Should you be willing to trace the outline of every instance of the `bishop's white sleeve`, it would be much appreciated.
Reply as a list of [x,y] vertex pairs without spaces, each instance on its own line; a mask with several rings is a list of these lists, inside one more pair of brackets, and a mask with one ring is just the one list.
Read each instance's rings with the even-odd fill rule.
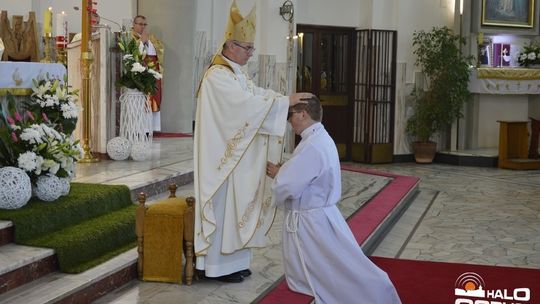
[[274,97],[275,99],[274,103],[263,123],[258,133],[279,136],[283,136],[286,128],[287,115],[289,107],[289,97],[285,96],[277,95],[280,97]]
[[278,206],[282,206],[286,200],[299,200],[302,194],[305,190],[320,174],[322,161],[320,155],[314,146],[310,145],[303,148],[301,152],[297,154],[293,154],[293,157],[283,164],[275,178],[272,187],[274,191],[276,202]]

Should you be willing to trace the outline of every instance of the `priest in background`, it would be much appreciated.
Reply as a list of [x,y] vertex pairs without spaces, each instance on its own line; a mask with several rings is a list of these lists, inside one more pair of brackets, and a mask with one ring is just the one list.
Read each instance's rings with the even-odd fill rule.
[[[138,14],[133,20],[132,29],[132,35],[139,43],[139,48],[141,53],[146,53],[146,57],[147,63],[152,63],[155,70],[163,74],[163,66],[162,68],[164,49],[162,42],[158,40],[155,36],[145,31],[148,25],[146,17]],[[157,81],[157,91],[149,97],[150,106],[153,113],[152,117],[153,123],[153,131],[161,131],[160,109],[162,97],[162,92],[161,79]]]
[[225,42],[218,52],[204,76],[199,89],[196,114],[194,142],[194,178],[196,203],[195,208],[195,239],[196,269],[205,271],[205,277],[237,284],[250,275],[251,248],[266,246],[267,234],[273,222],[275,211],[271,190],[271,179],[265,176],[266,161],[279,162],[283,151],[283,138],[286,126],[288,107],[303,102],[301,98],[311,98],[312,93],[297,93],[287,96],[255,86],[242,69],[254,52],[255,26],[255,9],[244,18],[233,0],[225,33]]

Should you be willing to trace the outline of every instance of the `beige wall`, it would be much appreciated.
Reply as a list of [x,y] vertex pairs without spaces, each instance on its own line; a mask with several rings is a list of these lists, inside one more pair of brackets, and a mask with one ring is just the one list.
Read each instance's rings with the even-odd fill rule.
[[162,0],[156,1],[138,0],[138,14],[146,15],[149,25],[149,30],[165,43],[163,91],[161,113],[162,132],[191,132],[192,128],[193,99],[192,84],[193,60],[194,56],[193,51],[195,24],[195,18],[196,0]]

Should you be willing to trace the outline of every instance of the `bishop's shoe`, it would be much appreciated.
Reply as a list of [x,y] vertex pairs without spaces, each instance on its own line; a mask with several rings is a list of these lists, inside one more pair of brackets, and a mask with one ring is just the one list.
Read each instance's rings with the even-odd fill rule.
[[244,279],[245,278],[249,277],[252,273],[249,269],[245,269],[237,272],[236,273],[241,275]]
[[205,277],[208,279],[216,280],[221,282],[232,283],[239,283],[243,281],[245,279],[244,278],[239,272],[235,272],[235,273],[230,274],[217,277]]

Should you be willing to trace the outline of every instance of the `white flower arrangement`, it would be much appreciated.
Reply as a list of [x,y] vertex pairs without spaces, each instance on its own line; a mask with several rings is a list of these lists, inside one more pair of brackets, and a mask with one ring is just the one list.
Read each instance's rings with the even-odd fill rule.
[[61,81],[58,79],[51,79],[47,74],[44,78],[33,80],[33,93],[30,100],[26,102],[26,107],[33,112],[41,112],[42,118],[47,122],[52,124],[57,130],[69,135],[74,131],[80,110],[77,104],[78,98],[78,91],[71,91],[65,84],[68,80]]
[[82,154],[82,150],[78,142],[69,137],[64,134],[59,132],[43,123],[38,124],[33,124],[14,134],[20,133],[18,142],[25,147],[26,151],[20,154],[17,159],[17,163],[18,167],[24,170],[29,174],[31,178],[36,178],[42,174],[53,175],[60,177],[69,177],[73,176],[74,166],[74,162],[80,158]]
[[[0,112],[0,166],[12,166],[17,167],[25,171],[34,183],[39,176],[45,175],[61,177],[70,177],[74,175],[74,164],[82,155],[82,150],[78,142],[73,140],[71,136],[57,130],[58,123],[53,124],[45,112],[49,107],[42,107],[37,103],[32,103],[39,110],[35,112],[27,110],[21,114],[15,107],[15,101],[12,96],[8,96],[7,107],[3,106]],[[36,98],[46,103],[50,100],[57,100],[54,98],[48,98],[43,92],[51,91],[55,87],[55,83],[44,83],[36,88]],[[60,93],[56,95],[59,100],[69,100],[69,94]],[[70,100],[63,104],[70,108]],[[71,107],[67,112],[74,111]],[[31,108],[27,103],[26,108]]]
[[532,43],[531,44],[524,46],[522,51],[518,55],[518,63],[522,66],[526,67],[532,64],[540,64],[540,47],[538,44]]
[[122,72],[117,84],[124,87],[132,89],[136,89],[146,94],[152,94],[156,92],[157,88],[157,80],[162,79],[162,74],[157,71],[154,63],[147,57],[145,52],[140,52],[138,43],[131,37],[129,33],[122,36],[118,44],[119,47],[124,54],[122,61]]

